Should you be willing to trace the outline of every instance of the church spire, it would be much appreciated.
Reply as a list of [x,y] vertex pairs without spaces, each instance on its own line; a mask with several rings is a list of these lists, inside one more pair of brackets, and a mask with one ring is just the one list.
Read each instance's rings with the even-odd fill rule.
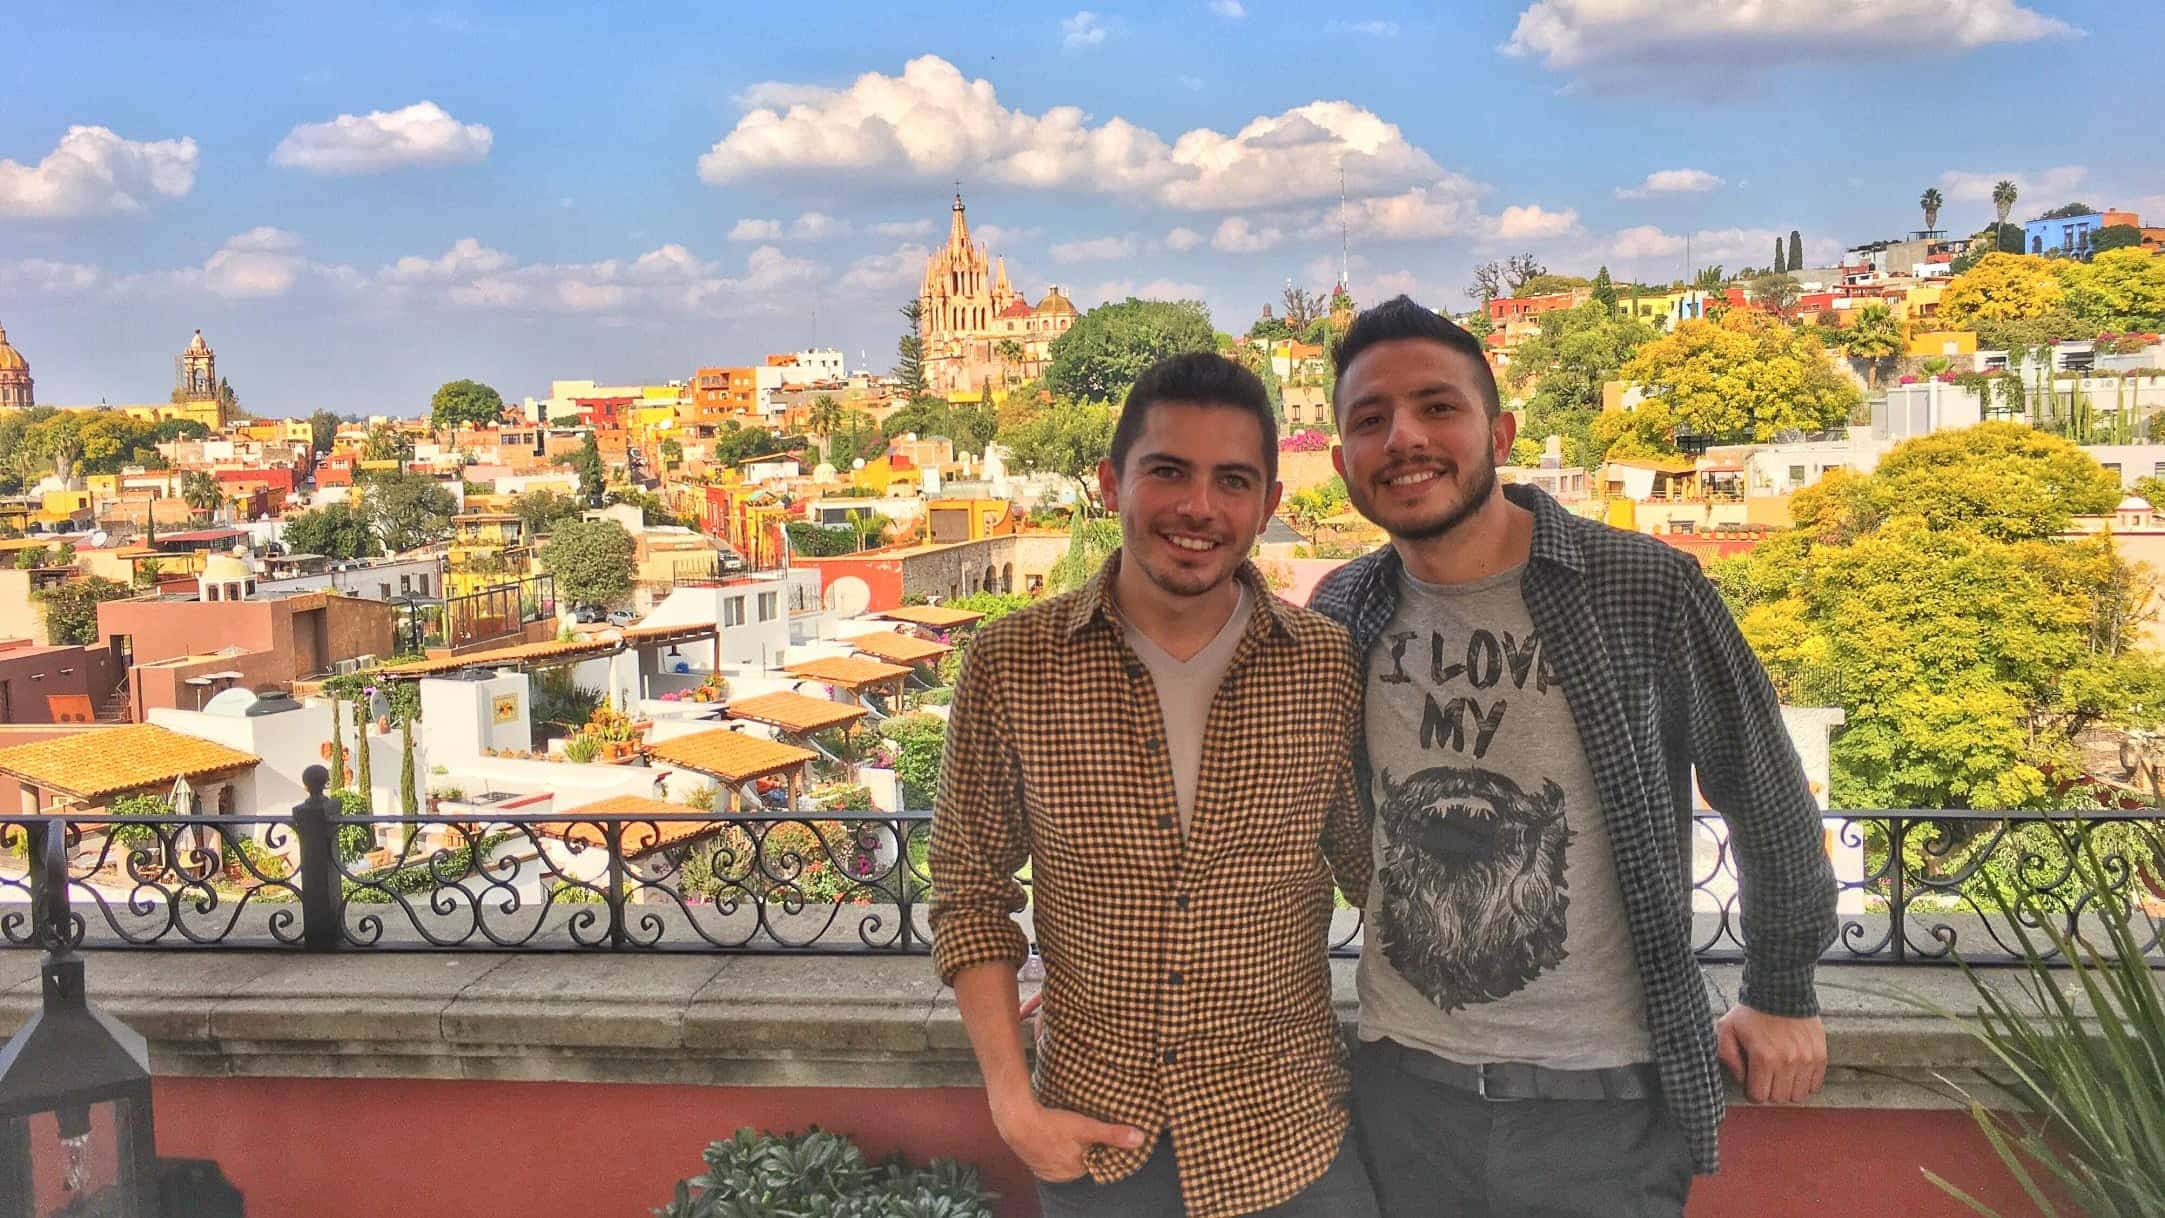
[[960,192],[958,187],[951,210],[951,223],[949,245],[951,249],[967,251],[970,247],[970,240],[966,217],[966,209]]

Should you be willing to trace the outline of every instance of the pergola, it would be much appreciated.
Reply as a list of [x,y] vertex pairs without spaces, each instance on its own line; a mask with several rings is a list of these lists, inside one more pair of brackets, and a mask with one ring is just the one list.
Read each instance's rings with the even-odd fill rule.
[[986,616],[979,612],[957,609],[945,606],[915,605],[904,606],[878,613],[871,616],[941,630],[951,630],[973,625]]
[[846,640],[854,650],[877,660],[906,667],[937,660],[956,649],[950,644],[929,641],[891,631],[872,632]]
[[137,793],[164,794],[184,779],[194,786],[210,787],[239,777],[261,764],[258,756],[149,723],[124,726],[87,728],[64,735],[0,750],[0,774],[13,779],[22,787],[24,807],[10,811],[39,814],[63,805],[84,808],[105,806],[118,797]]
[[[640,796],[618,795],[562,811],[569,820],[545,822],[535,827],[540,835],[590,848],[604,847],[608,836],[601,824],[579,818],[682,816],[694,810],[683,806]],[[726,823],[718,819],[713,821],[683,820],[621,823],[616,834],[624,858],[633,861],[657,850],[691,841],[718,832]]]
[[788,691],[780,691],[748,698],[733,700],[725,707],[729,718],[759,723],[776,728],[789,736],[802,737],[831,728],[851,726],[868,715],[866,708]]
[[648,750],[649,759],[707,775],[721,781],[728,791],[729,808],[716,811],[734,810],[740,787],[757,779],[780,776],[784,779],[788,807],[794,808],[804,777],[804,767],[818,756],[815,752],[797,746],[763,739],[741,732],[720,728],[675,738],[652,745]]
[[391,679],[415,679],[475,668],[528,667],[552,666],[576,660],[614,654],[622,649],[623,641],[619,639],[588,638],[569,641],[545,641],[385,666],[375,670],[375,675]]
[[818,658],[787,666],[784,671],[798,677],[845,689],[860,700],[868,695],[884,695],[893,698],[898,707],[904,683],[912,670],[903,666],[850,656]]

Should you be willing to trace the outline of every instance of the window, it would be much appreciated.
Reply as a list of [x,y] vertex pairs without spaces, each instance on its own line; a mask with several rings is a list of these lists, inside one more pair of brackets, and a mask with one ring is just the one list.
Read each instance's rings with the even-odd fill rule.
[[1793,465],[1788,468],[1788,481],[1792,486],[1802,485],[1806,480],[1806,467],[1801,465]]
[[2165,462],[2156,462],[2153,466],[2153,472],[2152,476],[2157,477],[2165,478]]
[[2100,464],[2105,471],[2117,478],[2121,475],[2121,464],[2117,462],[2101,462]]
[[778,594],[773,592],[759,593],[757,598],[758,612],[758,620],[763,622],[774,620],[778,614]]
[[412,591],[412,577],[409,575],[400,575],[400,590],[402,595],[410,595]]
[[740,596],[727,599],[724,604],[724,616],[723,625],[726,627],[743,625],[745,611],[744,598]]

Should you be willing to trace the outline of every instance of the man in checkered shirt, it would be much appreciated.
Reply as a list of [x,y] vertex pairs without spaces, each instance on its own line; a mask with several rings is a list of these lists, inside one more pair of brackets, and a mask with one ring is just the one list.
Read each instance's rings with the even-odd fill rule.
[[[1106,505],[1119,513],[1123,546],[1085,587],[988,624],[971,643],[953,703],[930,849],[935,962],[956,995],[1001,1135],[1037,1178],[1047,1218],[1231,1218],[1374,1218],[1374,1199],[1348,1129],[1346,1056],[1333,1009],[1326,947],[1333,877],[1353,902],[1365,898],[1370,855],[1347,744],[1358,725],[1359,677],[1344,629],[1274,597],[1246,556],[1279,501],[1275,417],[1261,381],[1223,356],[1176,356],[1144,372],[1129,394],[1098,477]],[[1017,971],[1028,945],[1013,917],[1025,904],[1015,873],[1027,862],[1045,983],[1034,1079],[1017,1022]]]
[[[1692,558],[1652,538],[1577,518],[1533,487],[1500,487],[1496,473],[1516,437],[1477,339],[1403,296],[1360,314],[1336,350],[1337,463],[1354,507],[1389,534],[1391,544],[1332,573],[1311,603],[1347,626],[1363,665],[1364,705],[1353,756],[1374,829],[1375,863],[1360,970],[1361,1026],[1354,1067],[1356,1119],[1384,1215],[1465,1218],[1681,1215],[1693,1173],[1714,1171],[1726,1064],[1754,1102],[1802,1102],[1822,1086],[1827,1054],[1813,984],[1815,961],[1835,935],[1835,888],[1819,816],[1765,674]],[[1692,778],[1727,822],[1739,872],[1747,962],[1737,1002],[1716,1023],[1688,938]]]

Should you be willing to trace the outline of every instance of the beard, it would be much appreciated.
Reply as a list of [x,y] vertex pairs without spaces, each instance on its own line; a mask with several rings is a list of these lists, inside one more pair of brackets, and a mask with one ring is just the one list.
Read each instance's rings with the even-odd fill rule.
[[[1128,535],[1124,520],[1122,562],[1132,562],[1151,584],[1170,595],[1185,598],[1202,596],[1235,577],[1246,551],[1232,546],[1229,539],[1223,539],[1219,550],[1211,553],[1209,561],[1184,565],[1161,551],[1165,544],[1152,525],[1141,525],[1135,535]],[[1194,532],[1215,536],[1215,530],[1195,529],[1182,523],[1182,527]]]
[[1348,499],[1357,511],[1398,541],[1430,541],[1450,533],[1485,505],[1497,488],[1497,466],[1492,448],[1484,447],[1475,468],[1452,466],[1450,473],[1457,491],[1435,506],[1396,512],[1380,508],[1368,480],[1347,480]]

